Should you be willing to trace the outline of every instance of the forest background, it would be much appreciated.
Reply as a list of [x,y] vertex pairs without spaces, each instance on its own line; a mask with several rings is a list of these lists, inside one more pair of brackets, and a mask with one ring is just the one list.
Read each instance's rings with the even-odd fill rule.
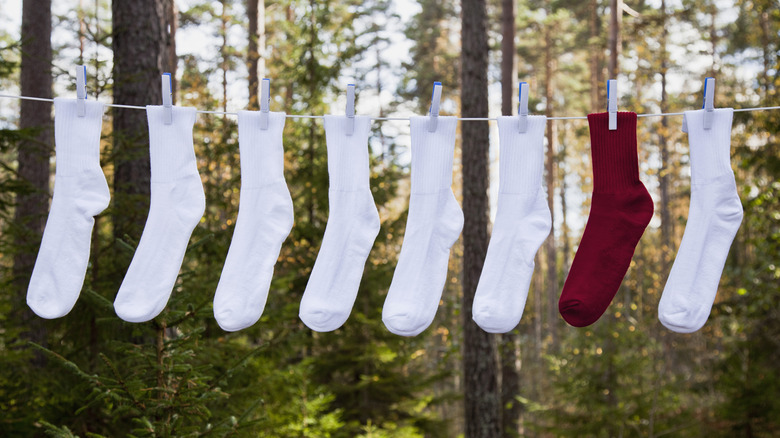
[[[296,223],[281,251],[263,318],[252,327],[232,334],[219,329],[210,308],[237,214],[240,184],[236,118],[200,113],[194,129],[195,149],[207,199],[207,211],[192,236],[175,290],[164,313],[147,324],[124,323],[115,316],[112,302],[139,239],[149,207],[148,141],[144,111],[109,108],[104,119],[101,162],[112,190],[112,206],[96,218],[89,269],[79,301],[69,316],[49,321],[37,317],[25,306],[25,293],[47,215],[55,167],[51,104],[2,98],[0,102],[0,430],[2,436],[311,436],[315,437],[584,436],[769,437],[780,432],[780,111],[735,112],[731,156],[745,215],[727,261],[711,317],[703,329],[687,336],[670,332],[657,321],[657,305],[686,224],[690,190],[688,147],[679,116],[639,119],[640,176],[654,198],[656,213],[636,250],[631,266],[609,311],[590,328],[572,329],[559,317],[556,304],[588,213],[592,184],[587,123],[583,119],[548,122],[544,183],[554,218],[554,230],[537,255],[530,296],[520,326],[506,335],[486,335],[470,320],[470,304],[481,266],[498,184],[497,132],[492,122],[461,122],[453,183],[468,220],[463,238],[453,248],[448,279],[435,322],[423,334],[409,339],[389,334],[379,318],[403,238],[409,192],[409,123],[374,121],[371,142],[371,187],[383,224],[366,266],[357,301],[347,324],[332,333],[312,333],[297,317],[298,305],[318,250],[328,216],[325,134],[320,120],[287,120],[284,134],[286,179],[294,200]],[[619,78],[620,110],[658,113],[700,108],[704,76],[717,77],[715,107],[780,106],[780,6],[775,0],[528,1],[247,0],[9,1],[0,8],[0,90],[5,94],[75,96],[75,65],[87,64],[90,98],[130,105],[160,104],[160,72],[174,72],[176,104],[206,110],[257,109],[258,78],[272,78],[272,110],[296,114],[343,113],[346,83],[358,84],[358,113],[402,117],[427,112],[433,80],[444,83],[443,113],[484,116],[516,113],[517,81],[530,82],[529,111],[550,116],[579,116],[606,109],[605,79]]]

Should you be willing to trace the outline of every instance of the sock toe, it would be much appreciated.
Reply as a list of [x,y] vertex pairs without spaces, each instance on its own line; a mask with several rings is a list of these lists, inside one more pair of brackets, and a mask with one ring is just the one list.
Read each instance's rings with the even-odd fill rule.
[[472,312],[472,318],[476,324],[486,332],[491,333],[505,333],[510,331],[515,328],[517,324],[506,306],[502,306],[494,302],[475,301]]
[[306,326],[315,331],[320,332],[328,332],[333,331],[339,328],[345,323],[348,318],[349,314],[345,314],[341,312],[337,312],[320,309],[305,311],[299,311],[299,318],[303,321]]
[[577,299],[572,299],[559,302],[559,312],[567,323],[575,327],[585,327],[590,325],[599,319],[602,313],[593,312],[593,310],[588,307],[587,304]]
[[416,310],[412,308],[406,308],[383,315],[383,322],[389,331],[397,335],[409,337],[415,336],[421,333],[430,325],[429,321],[421,321]]
[[666,327],[674,332],[686,334],[698,331],[706,323],[706,319],[701,322],[697,322],[691,312],[687,310],[678,310],[671,312],[659,312],[659,321]]

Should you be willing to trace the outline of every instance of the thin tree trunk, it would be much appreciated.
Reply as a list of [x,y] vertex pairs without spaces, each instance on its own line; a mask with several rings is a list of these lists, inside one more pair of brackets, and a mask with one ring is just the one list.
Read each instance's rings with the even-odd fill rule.
[[[669,191],[669,159],[668,140],[667,136],[668,132],[668,117],[661,117],[661,128],[659,132],[659,144],[661,159],[661,167],[659,173],[660,206],[662,255],[663,259],[664,272],[667,272],[668,255],[672,250],[671,245],[672,227],[669,205],[670,196]],[[667,100],[667,74],[668,70],[667,37],[668,33],[666,25],[666,11],[665,0],[662,0],[661,5],[662,20],[661,21],[662,31],[660,43],[661,59],[661,92],[660,109],[663,114],[668,110]]]
[[171,82],[172,100],[174,104],[176,103],[177,89],[177,82],[176,78],[178,65],[178,59],[176,51],[176,43],[175,39],[178,26],[178,10],[174,0],[164,0],[165,12],[165,22],[163,28],[166,34],[165,45],[165,51],[163,61],[163,71],[171,74]]
[[84,60],[86,36],[86,26],[84,8],[83,4],[83,0],[79,0],[77,12],[79,23],[79,30],[78,34],[79,46],[79,50],[78,65],[85,65]]
[[[464,250],[463,263],[463,299],[462,312],[464,336],[463,351],[464,374],[465,438],[499,437],[501,424],[499,404],[500,398],[497,375],[498,370],[495,338],[482,330],[472,321],[472,306],[478,280],[483,266],[488,244],[488,201],[489,131],[487,122],[471,122],[462,125],[463,203],[465,221],[463,233]],[[464,117],[486,117],[488,113],[488,94],[487,71],[488,67],[487,16],[485,0],[467,0],[462,2],[462,31],[461,112]]]
[[598,13],[598,0],[590,0],[589,6],[590,10],[589,31],[590,43],[590,54],[589,61],[591,86],[590,93],[590,111],[595,113],[600,106],[601,97],[600,99],[599,86],[602,82],[602,65],[601,60],[602,51],[599,43],[600,29],[600,21]]
[[248,62],[249,102],[248,106],[250,110],[259,110],[259,78],[265,74],[265,7],[264,0],[247,0],[248,30],[249,37],[247,53]]
[[[547,270],[546,287],[548,331],[551,337],[551,345],[556,346],[558,317],[557,298],[559,294],[557,276],[557,260],[555,242],[555,233],[553,228],[546,241],[545,248]],[[547,145],[546,176],[546,184],[548,199],[548,204],[553,225],[555,217],[554,210],[555,168],[556,130],[555,123],[548,121],[546,128]],[[550,26],[546,26],[544,33],[545,43],[545,96],[546,106],[545,113],[548,118],[553,116],[553,85],[555,70],[552,48],[552,38]]]
[[[20,143],[17,159],[18,179],[27,185],[28,191],[17,195],[13,223],[15,229],[14,244],[17,251],[14,255],[12,272],[15,295],[15,310],[21,322],[19,326],[28,328],[22,335],[27,340],[45,345],[46,331],[43,320],[35,316],[26,305],[26,292],[41,240],[49,205],[49,186],[50,168],[49,161],[52,150],[52,103],[22,100],[20,104],[20,114],[19,129],[29,130],[30,136]],[[52,98],[51,4],[50,0],[33,1],[25,0],[22,7],[22,28],[21,95],[48,98]],[[33,364],[39,367],[44,365],[45,357],[37,352],[33,358]]]
[[610,0],[610,25],[609,42],[610,56],[608,68],[608,75],[610,79],[616,79],[619,69],[618,60],[620,49],[620,19],[622,12],[621,8],[622,4],[622,0]]
[[770,36],[771,32],[769,28],[769,12],[765,10],[759,12],[758,16],[759,24],[761,31],[762,58],[763,70],[761,76],[761,88],[763,88],[763,94],[762,99],[766,99],[771,85],[771,78],[769,74],[769,71],[771,67],[771,50],[769,50],[770,44]]
[[[501,362],[501,398],[502,416],[501,437],[510,438],[518,436],[518,425],[523,406],[515,398],[519,392],[519,372],[517,367],[518,355],[518,336],[516,331],[512,331],[501,336],[500,358]],[[502,80],[502,115],[513,115],[515,64],[515,23],[514,0],[502,0],[502,60],[501,64]]]
[[[121,104],[138,105],[161,104],[161,90],[160,79],[162,72],[166,38],[165,11],[163,0],[140,0],[132,1],[114,0],[112,4],[114,68],[114,101]],[[120,239],[126,234],[135,240],[139,239],[147,216],[150,190],[150,174],[148,130],[145,112],[132,109],[113,108],[113,124],[114,146],[114,235]]]
[[[568,209],[566,200],[567,190],[566,174],[564,170],[560,176],[561,219],[561,230],[562,252],[562,269],[561,278],[566,278],[568,274],[571,249],[569,241],[569,230],[567,218]],[[564,131],[562,136],[561,147],[559,162],[565,163],[567,154],[567,129],[568,125],[564,124]]]
[[[222,11],[220,19],[220,32],[222,39],[220,50],[222,77],[222,111],[227,113],[227,72],[229,67],[227,33],[227,23],[228,19],[227,12],[228,4],[226,0],[222,0],[221,3],[222,7]],[[223,115],[223,119],[226,119],[227,115]]]
[[514,0],[502,0],[502,44],[501,48],[502,52],[501,70],[502,86],[502,115],[512,115],[514,83],[515,47],[515,25]]

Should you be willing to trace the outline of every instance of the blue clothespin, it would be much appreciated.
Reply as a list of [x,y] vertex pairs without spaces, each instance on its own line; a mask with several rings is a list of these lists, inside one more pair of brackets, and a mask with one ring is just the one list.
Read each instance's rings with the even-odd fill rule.
[[528,82],[521,82],[519,88],[519,96],[518,117],[519,121],[518,128],[518,133],[523,133],[527,132],[528,109],[529,87]]
[[705,110],[704,115],[704,122],[703,120],[705,130],[710,130],[712,126],[713,121],[714,109],[714,100],[715,82],[715,78],[710,77],[705,79],[704,92],[704,98],[703,109]]
[[[710,130],[713,122],[714,104],[715,78],[709,77],[704,80],[704,99],[702,108],[704,111],[703,128],[706,130]],[[682,132],[688,132],[687,121],[685,117],[683,119]]]
[[442,91],[442,86],[441,82],[436,81],[438,82],[434,82],[431,104],[429,111],[428,132],[435,132],[437,128],[441,95]]

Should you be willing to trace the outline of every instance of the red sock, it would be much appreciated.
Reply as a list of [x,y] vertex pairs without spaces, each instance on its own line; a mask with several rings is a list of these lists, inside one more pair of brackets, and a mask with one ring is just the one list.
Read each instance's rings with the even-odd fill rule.
[[564,286],[559,302],[559,310],[564,319],[572,326],[583,327],[594,323],[604,313],[614,297],[629,266],[636,246],[653,214],[653,201],[638,176],[636,128],[637,114],[632,112],[619,112],[617,116],[617,130],[608,130],[608,113],[590,114],[588,118],[590,129],[594,187],[590,212],[583,236]]

